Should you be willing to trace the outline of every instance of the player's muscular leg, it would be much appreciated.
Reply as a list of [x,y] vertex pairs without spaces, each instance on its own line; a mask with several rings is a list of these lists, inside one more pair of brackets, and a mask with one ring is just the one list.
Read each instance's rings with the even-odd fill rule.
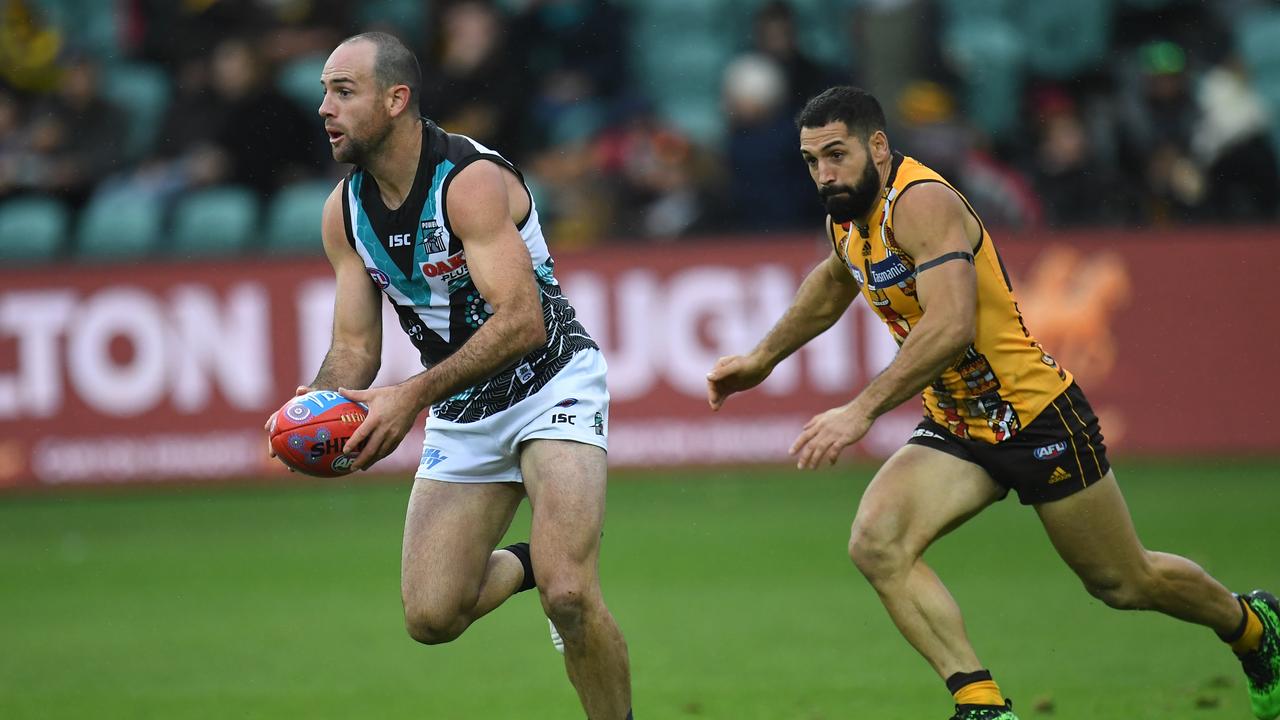
[[587,714],[592,720],[622,720],[630,708],[629,662],[625,641],[603,599],[599,582],[598,557],[605,510],[606,462],[604,450],[585,444],[553,440],[532,440],[523,447],[521,466],[533,513],[530,547],[543,607],[565,641],[565,666]]
[[518,589],[524,573],[519,560],[508,552],[493,552],[508,527],[524,492],[516,483],[461,484],[417,479],[410,497],[405,525],[402,558],[402,596],[407,631],[414,639],[427,644],[445,643],[459,636],[473,621],[497,607]]
[[1091,593],[1113,608],[1155,610],[1183,620],[1207,626],[1221,633],[1229,633],[1240,623],[1241,608],[1230,592],[1195,563],[1180,556],[1146,550],[1138,539],[1126,504],[1113,474],[1109,472],[1104,479],[1067,498],[1037,506],[1037,510],[1053,544],[1060,555],[1077,574]]
[[882,601],[899,630],[944,679],[958,672],[972,672],[982,667],[969,642],[958,606],[938,577],[922,560],[923,553],[932,542],[969,519],[1000,497],[1001,489],[980,467],[937,450],[909,444],[895,453],[881,468],[863,495],[852,529],[849,550],[853,562],[877,590]]

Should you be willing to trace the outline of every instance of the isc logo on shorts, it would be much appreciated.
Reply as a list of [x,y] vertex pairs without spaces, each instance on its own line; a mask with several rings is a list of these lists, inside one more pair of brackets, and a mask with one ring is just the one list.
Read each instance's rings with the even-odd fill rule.
[[1033,451],[1034,457],[1039,460],[1047,460],[1055,458],[1064,453],[1067,447],[1067,443],[1059,441],[1055,443],[1038,448]]

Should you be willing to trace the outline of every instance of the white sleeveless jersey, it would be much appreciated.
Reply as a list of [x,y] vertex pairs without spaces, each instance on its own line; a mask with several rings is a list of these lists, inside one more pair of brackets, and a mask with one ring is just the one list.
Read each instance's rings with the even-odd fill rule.
[[[454,353],[494,312],[471,280],[461,239],[452,232],[446,210],[446,196],[452,179],[471,162],[487,160],[508,169],[524,180],[518,169],[503,157],[468,137],[447,133],[424,118],[422,149],[416,177],[405,201],[396,211],[386,209],[374,178],[357,166],[343,182],[343,216],[349,242],[364,262],[370,276],[392,304],[404,329],[428,368]],[[517,228],[530,254],[541,297],[548,342],[487,380],[433,406],[432,416],[456,422],[471,422],[504,410],[542,387],[565,366],[576,351],[598,347],[576,319],[576,312],[563,296],[554,275],[554,267],[538,219],[536,206],[530,193],[530,210]]]

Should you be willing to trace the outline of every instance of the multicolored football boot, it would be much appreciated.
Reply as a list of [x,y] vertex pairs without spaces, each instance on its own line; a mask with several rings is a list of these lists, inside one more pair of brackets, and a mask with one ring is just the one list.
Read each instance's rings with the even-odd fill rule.
[[956,711],[950,720],[1018,720],[1017,716],[1012,712],[1012,702],[1006,698],[1006,704],[1002,706],[982,705],[956,705]]
[[1258,590],[1241,597],[1254,611],[1263,625],[1263,634],[1258,648],[1254,651],[1238,655],[1247,678],[1252,710],[1257,720],[1274,720],[1280,716],[1280,601],[1272,594]]

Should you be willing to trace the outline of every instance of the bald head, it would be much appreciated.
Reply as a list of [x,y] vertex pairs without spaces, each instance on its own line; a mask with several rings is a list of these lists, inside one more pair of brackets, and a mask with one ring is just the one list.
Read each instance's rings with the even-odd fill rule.
[[340,46],[362,43],[370,44],[374,47],[373,70],[374,79],[383,91],[397,85],[407,86],[410,90],[408,105],[415,115],[420,112],[419,99],[421,84],[421,73],[417,57],[399,39],[389,34],[380,32],[368,32],[349,37],[343,41]]

